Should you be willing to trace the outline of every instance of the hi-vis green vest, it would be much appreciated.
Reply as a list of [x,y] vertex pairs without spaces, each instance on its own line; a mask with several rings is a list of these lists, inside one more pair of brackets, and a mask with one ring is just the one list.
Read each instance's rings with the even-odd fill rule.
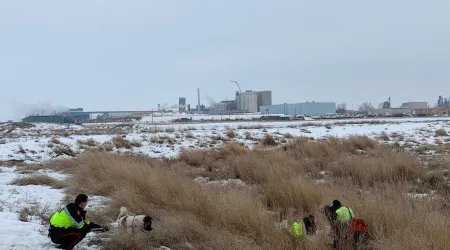
[[50,224],[55,227],[59,227],[70,228],[68,227],[81,229],[85,224],[89,224],[91,223],[87,220],[84,221],[84,220],[79,223],[77,223],[75,219],[71,216],[69,211],[68,211],[66,205],[64,208],[52,215],[51,219],[50,220]]
[[353,216],[354,218],[355,216],[352,210],[352,209],[345,206],[341,206],[340,208],[336,210],[337,217],[338,221],[343,222],[349,222]]
[[299,238],[303,237],[304,236],[304,232],[303,227],[304,226],[302,222],[294,221],[289,229],[289,231],[294,237]]

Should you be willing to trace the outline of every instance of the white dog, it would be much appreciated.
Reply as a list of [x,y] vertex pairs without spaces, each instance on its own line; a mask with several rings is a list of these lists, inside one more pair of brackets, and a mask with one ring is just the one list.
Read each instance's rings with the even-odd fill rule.
[[127,208],[121,206],[119,215],[117,219],[118,225],[119,223],[119,228],[125,229],[129,232],[135,232],[135,230],[141,231],[145,230],[150,232],[153,228],[152,227],[152,219],[150,216],[146,215],[139,215],[133,216],[128,214],[128,212]]

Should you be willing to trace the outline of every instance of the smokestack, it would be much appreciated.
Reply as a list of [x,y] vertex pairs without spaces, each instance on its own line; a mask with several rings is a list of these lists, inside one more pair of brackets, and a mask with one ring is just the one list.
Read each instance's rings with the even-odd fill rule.
[[199,113],[200,113],[200,90],[198,87],[197,91],[198,93],[198,104],[197,108]]

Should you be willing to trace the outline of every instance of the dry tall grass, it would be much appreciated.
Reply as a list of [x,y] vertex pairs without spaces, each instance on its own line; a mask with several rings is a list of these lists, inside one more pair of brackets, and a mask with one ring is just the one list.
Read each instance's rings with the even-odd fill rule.
[[[176,171],[171,171],[166,162],[137,157],[126,157],[104,154],[85,154],[80,159],[81,163],[74,173],[71,183],[80,188],[75,192],[83,192],[114,197],[114,201],[112,205],[111,218],[115,217],[120,206],[127,206],[131,212],[149,214],[161,221],[156,231],[149,236],[149,241],[156,246],[160,244],[172,246],[186,242],[194,244],[198,247],[214,247],[214,249],[229,249],[231,241],[239,249],[255,248],[273,249],[273,244],[281,244],[287,241],[286,236],[275,227],[273,222],[265,212],[266,208],[260,201],[256,194],[246,189],[231,189],[209,188],[203,187],[191,178]],[[129,244],[135,245],[135,241]]]
[[67,187],[66,183],[62,181],[56,179],[44,174],[38,174],[34,175],[31,175],[15,179],[9,184],[14,185],[22,186],[33,185],[40,185],[49,186],[56,189],[61,189]]
[[[74,159],[70,165],[73,172],[71,180],[72,191],[113,197],[111,208],[103,213],[108,217],[115,219],[120,206],[127,206],[131,212],[150,214],[154,219],[154,231],[134,237],[127,237],[121,234],[106,243],[105,248],[118,246],[122,249],[146,249],[150,246],[164,245],[176,249],[188,249],[189,243],[196,249],[293,249],[296,245],[289,235],[275,226],[276,222],[268,211],[278,212],[292,219],[292,211],[300,215],[311,213],[318,217],[321,229],[326,230],[324,221],[318,211],[320,205],[338,198],[368,222],[372,238],[371,245],[377,249],[448,249],[450,242],[447,231],[450,226],[449,193],[444,191],[446,182],[444,167],[433,167],[441,172],[427,173],[417,155],[379,144],[366,137],[355,136],[344,140],[333,138],[322,141],[312,141],[303,138],[276,149],[248,150],[236,144],[228,144],[219,150],[199,151],[183,151],[178,160],[159,160],[142,157],[122,156],[105,153],[86,153]],[[219,187],[197,184],[192,177],[200,175],[216,179],[239,178],[246,183],[245,187]],[[308,249],[324,249],[328,241],[326,231],[304,245]],[[417,190],[431,194],[431,190],[438,190],[437,194],[424,199],[412,199],[408,194]]]
[[443,136],[448,136],[448,134],[446,130],[444,129],[439,129],[435,131],[435,135],[436,137]]

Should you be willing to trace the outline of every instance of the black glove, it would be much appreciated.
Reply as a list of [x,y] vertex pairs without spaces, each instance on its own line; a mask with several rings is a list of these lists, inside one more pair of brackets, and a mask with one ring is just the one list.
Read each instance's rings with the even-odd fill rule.
[[96,229],[92,229],[96,232],[105,232],[110,230],[107,228],[94,228]]
[[89,225],[91,229],[99,228],[103,228],[101,226],[95,223],[91,222],[90,223]]
[[103,227],[95,223],[91,222],[89,225],[91,229],[94,229],[94,231],[98,231],[103,232],[109,231],[109,228],[105,227]]
[[91,232],[91,228],[90,225],[86,224],[80,229],[84,232],[83,233],[87,234],[87,233]]

